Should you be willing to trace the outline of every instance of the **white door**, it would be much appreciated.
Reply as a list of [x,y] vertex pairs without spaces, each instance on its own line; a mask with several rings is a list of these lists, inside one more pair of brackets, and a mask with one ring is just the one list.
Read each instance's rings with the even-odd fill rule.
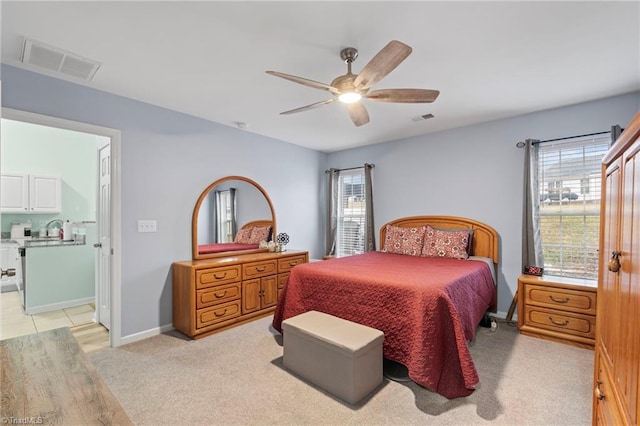
[[96,220],[97,224],[97,242],[95,245],[97,251],[96,258],[96,316],[98,321],[110,330],[111,282],[111,249],[110,232],[111,216],[110,212],[111,200],[111,190],[110,186],[111,178],[111,164],[110,143],[99,149],[99,162],[98,169],[99,173],[98,184],[97,216]]

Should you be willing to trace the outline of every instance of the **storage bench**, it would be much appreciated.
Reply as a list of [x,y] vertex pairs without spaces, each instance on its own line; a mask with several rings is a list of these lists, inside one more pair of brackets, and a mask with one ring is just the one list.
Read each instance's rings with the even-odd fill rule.
[[310,311],[282,321],[284,354],[283,363],[285,367],[324,390],[351,404],[355,404],[379,386],[383,379],[383,331],[316,311]]

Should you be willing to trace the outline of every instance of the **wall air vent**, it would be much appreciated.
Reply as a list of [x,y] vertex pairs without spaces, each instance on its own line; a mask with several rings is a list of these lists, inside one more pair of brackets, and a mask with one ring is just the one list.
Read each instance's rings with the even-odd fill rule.
[[22,53],[21,62],[27,65],[31,65],[79,79],[90,81],[94,76],[101,64],[75,54],[31,39],[25,38]]

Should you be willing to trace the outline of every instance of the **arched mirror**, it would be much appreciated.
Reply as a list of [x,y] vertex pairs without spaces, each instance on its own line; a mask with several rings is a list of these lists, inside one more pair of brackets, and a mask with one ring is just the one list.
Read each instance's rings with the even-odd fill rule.
[[275,234],[276,230],[275,212],[269,196],[261,186],[249,178],[238,176],[228,176],[215,181],[204,190],[198,199],[195,206],[192,219],[192,247],[194,260],[225,256],[236,254],[254,253],[267,250],[258,248],[261,240],[269,241]]

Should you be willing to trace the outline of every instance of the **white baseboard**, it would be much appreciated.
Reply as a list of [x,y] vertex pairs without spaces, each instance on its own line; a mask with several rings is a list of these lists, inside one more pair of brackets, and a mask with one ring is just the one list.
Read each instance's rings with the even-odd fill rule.
[[120,345],[124,345],[146,339],[173,330],[174,328],[172,324],[167,324],[162,326],[151,329],[141,332],[132,334],[127,336],[123,336],[120,341]]
[[95,297],[87,297],[89,298],[76,299],[74,300],[39,306],[31,307],[29,309],[25,309],[25,313],[30,315],[42,313],[61,309],[73,307],[95,302]]

